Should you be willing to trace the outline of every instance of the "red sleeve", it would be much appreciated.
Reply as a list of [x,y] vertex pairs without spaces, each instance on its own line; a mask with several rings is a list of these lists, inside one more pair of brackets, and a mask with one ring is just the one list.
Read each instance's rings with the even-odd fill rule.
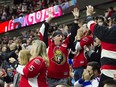
[[96,22],[94,21],[89,21],[87,24],[88,28],[90,29],[92,33],[94,32],[94,28],[96,24]]
[[24,76],[28,77],[29,78],[36,77],[34,76],[38,75],[42,66],[42,62],[44,61],[40,61],[40,59],[39,58],[35,58],[35,59],[31,61],[25,66],[23,70]]
[[64,41],[63,43],[68,44],[69,44],[69,42],[70,34]]
[[85,45],[91,45],[93,42],[93,38],[91,36],[87,36],[83,38],[82,38],[80,42],[80,45],[82,49]]

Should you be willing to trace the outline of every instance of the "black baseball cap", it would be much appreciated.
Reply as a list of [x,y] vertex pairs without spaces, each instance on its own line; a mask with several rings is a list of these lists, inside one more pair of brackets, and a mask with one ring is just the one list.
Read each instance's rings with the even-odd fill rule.
[[61,34],[59,35],[63,35],[63,34],[60,30],[56,30],[55,32],[54,30],[52,37],[56,37],[54,36]]

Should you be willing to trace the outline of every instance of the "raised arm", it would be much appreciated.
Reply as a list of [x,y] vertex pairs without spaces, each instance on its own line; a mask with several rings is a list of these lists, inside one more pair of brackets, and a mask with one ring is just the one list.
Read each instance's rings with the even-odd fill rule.
[[115,40],[114,38],[109,38],[112,37],[114,34],[115,36],[116,31],[113,29],[108,29],[108,27],[104,26],[100,26],[97,24],[96,23],[94,20],[93,14],[96,13],[94,11],[94,7],[90,5],[88,6],[87,7],[86,13],[87,19],[87,24],[88,28],[92,31],[92,33],[102,41],[107,42],[111,42]]
[[71,28],[71,34],[69,38],[69,48],[71,48],[73,43],[75,39],[75,37],[77,33],[78,27],[79,29],[78,23],[79,13],[79,9],[78,8],[74,8],[74,10],[72,11],[74,18],[74,22]]
[[48,45],[48,34],[49,24],[54,17],[53,16],[51,12],[50,11],[48,12],[49,16],[46,20],[42,25],[40,28],[39,33],[40,39],[44,41],[47,47]]

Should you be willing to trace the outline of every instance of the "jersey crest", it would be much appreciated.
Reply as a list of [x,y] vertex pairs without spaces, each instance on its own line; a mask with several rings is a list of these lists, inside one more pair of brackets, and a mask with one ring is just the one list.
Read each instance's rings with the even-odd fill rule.
[[54,59],[53,57],[52,61],[59,65],[61,65],[65,63],[66,59],[64,55],[63,54],[60,49],[56,49],[54,52]]

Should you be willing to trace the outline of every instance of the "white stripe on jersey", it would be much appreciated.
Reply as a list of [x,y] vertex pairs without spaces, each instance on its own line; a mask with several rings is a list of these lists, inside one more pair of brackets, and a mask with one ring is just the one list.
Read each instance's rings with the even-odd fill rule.
[[28,83],[29,83],[31,87],[39,87],[38,83],[38,79],[37,79],[40,73],[35,77],[31,78],[28,78]]
[[40,28],[40,31],[39,31],[42,35],[43,36],[45,29],[45,25],[44,22]]
[[24,75],[23,70],[25,66],[19,65],[18,66],[16,69],[16,71],[22,75]]
[[113,78],[114,78],[115,73],[116,75],[116,70],[107,70],[109,69],[105,70],[107,69],[102,69],[101,72],[102,73],[107,76]]
[[101,58],[105,57],[113,59],[116,59],[116,52],[103,49],[102,48],[101,57]]
[[87,23],[87,27],[90,29],[91,24],[96,23],[96,22],[92,20]]

